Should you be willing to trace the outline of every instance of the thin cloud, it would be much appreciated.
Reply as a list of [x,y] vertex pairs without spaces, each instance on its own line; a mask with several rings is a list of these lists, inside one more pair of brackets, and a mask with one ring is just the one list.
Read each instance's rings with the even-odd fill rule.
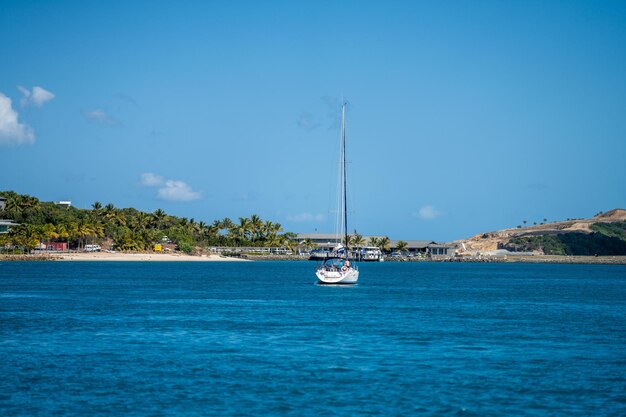
[[159,188],[158,192],[157,197],[164,200],[173,201],[191,201],[199,199],[201,196],[199,192],[193,191],[189,185],[182,181],[170,180],[165,182],[165,187]]
[[17,85],[17,89],[22,93],[23,96],[20,102],[21,106],[25,107],[32,104],[38,107],[40,107],[45,103],[55,98],[55,94],[39,86],[35,86],[30,90],[22,86]]
[[157,191],[157,198],[169,201],[193,201],[201,198],[201,193],[193,190],[189,185],[182,181],[178,180],[167,180],[163,177],[157,174],[147,172],[140,175],[140,185],[151,187],[159,187]]
[[13,109],[11,99],[0,92],[0,145],[18,145],[34,143],[35,139],[35,131],[29,126],[18,121],[19,114]]
[[443,215],[445,213],[444,212],[437,210],[434,206],[430,205],[425,205],[418,210],[418,212],[412,214],[415,216],[423,220],[432,220]]
[[288,221],[297,222],[316,222],[323,221],[326,217],[322,214],[315,214],[308,212],[305,212],[293,215],[288,215],[287,217]]
[[122,123],[117,119],[109,114],[101,108],[97,108],[97,109],[83,113],[86,119],[91,122],[95,122],[105,124],[111,126],[120,126]]
[[140,181],[140,185],[145,186],[158,186],[164,184],[165,181],[163,177],[159,175],[152,173],[148,172],[146,173],[142,173],[141,176]]

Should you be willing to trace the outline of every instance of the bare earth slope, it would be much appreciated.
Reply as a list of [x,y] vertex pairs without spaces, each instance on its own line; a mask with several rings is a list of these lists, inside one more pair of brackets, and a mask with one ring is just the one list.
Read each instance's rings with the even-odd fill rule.
[[508,243],[510,239],[517,237],[535,236],[542,235],[551,235],[575,232],[592,233],[591,225],[598,223],[604,223],[621,222],[626,221],[626,209],[614,209],[607,212],[597,215],[590,219],[575,219],[564,221],[518,228],[511,228],[478,234],[470,238],[453,242],[459,248],[459,252],[471,253],[497,250],[502,245]]

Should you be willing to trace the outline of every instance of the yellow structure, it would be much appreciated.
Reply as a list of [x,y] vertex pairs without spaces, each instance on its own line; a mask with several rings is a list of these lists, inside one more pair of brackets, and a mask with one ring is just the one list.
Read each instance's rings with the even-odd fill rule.
[[163,251],[162,250],[162,244],[155,244],[154,249],[154,251],[159,252]]

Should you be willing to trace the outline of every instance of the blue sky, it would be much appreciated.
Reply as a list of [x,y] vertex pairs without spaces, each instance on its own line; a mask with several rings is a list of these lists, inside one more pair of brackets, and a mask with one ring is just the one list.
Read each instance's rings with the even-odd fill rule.
[[70,199],[77,207],[88,207],[95,201],[150,211],[160,207],[172,214],[203,220],[259,214],[295,232],[333,232],[339,131],[336,125],[342,93],[350,103],[347,115],[351,226],[363,234],[385,234],[395,239],[451,240],[520,223],[588,216],[626,204],[626,2],[476,2],[241,2],[66,2],[0,1],[0,189],[30,194],[45,200]]

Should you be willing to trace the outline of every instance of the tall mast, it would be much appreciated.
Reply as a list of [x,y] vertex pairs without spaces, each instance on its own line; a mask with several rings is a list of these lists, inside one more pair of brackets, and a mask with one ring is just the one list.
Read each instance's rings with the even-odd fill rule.
[[347,185],[346,172],[346,151],[345,128],[345,102],[342,97],[342,120],[341,131],[343,166],[342,165],[343,187],[343,205],[344,235],[344,239],[346,247],[345,256],[346,260],[348,259],[349,255],[348,225],[347,220],[347,190],[346,183]]

